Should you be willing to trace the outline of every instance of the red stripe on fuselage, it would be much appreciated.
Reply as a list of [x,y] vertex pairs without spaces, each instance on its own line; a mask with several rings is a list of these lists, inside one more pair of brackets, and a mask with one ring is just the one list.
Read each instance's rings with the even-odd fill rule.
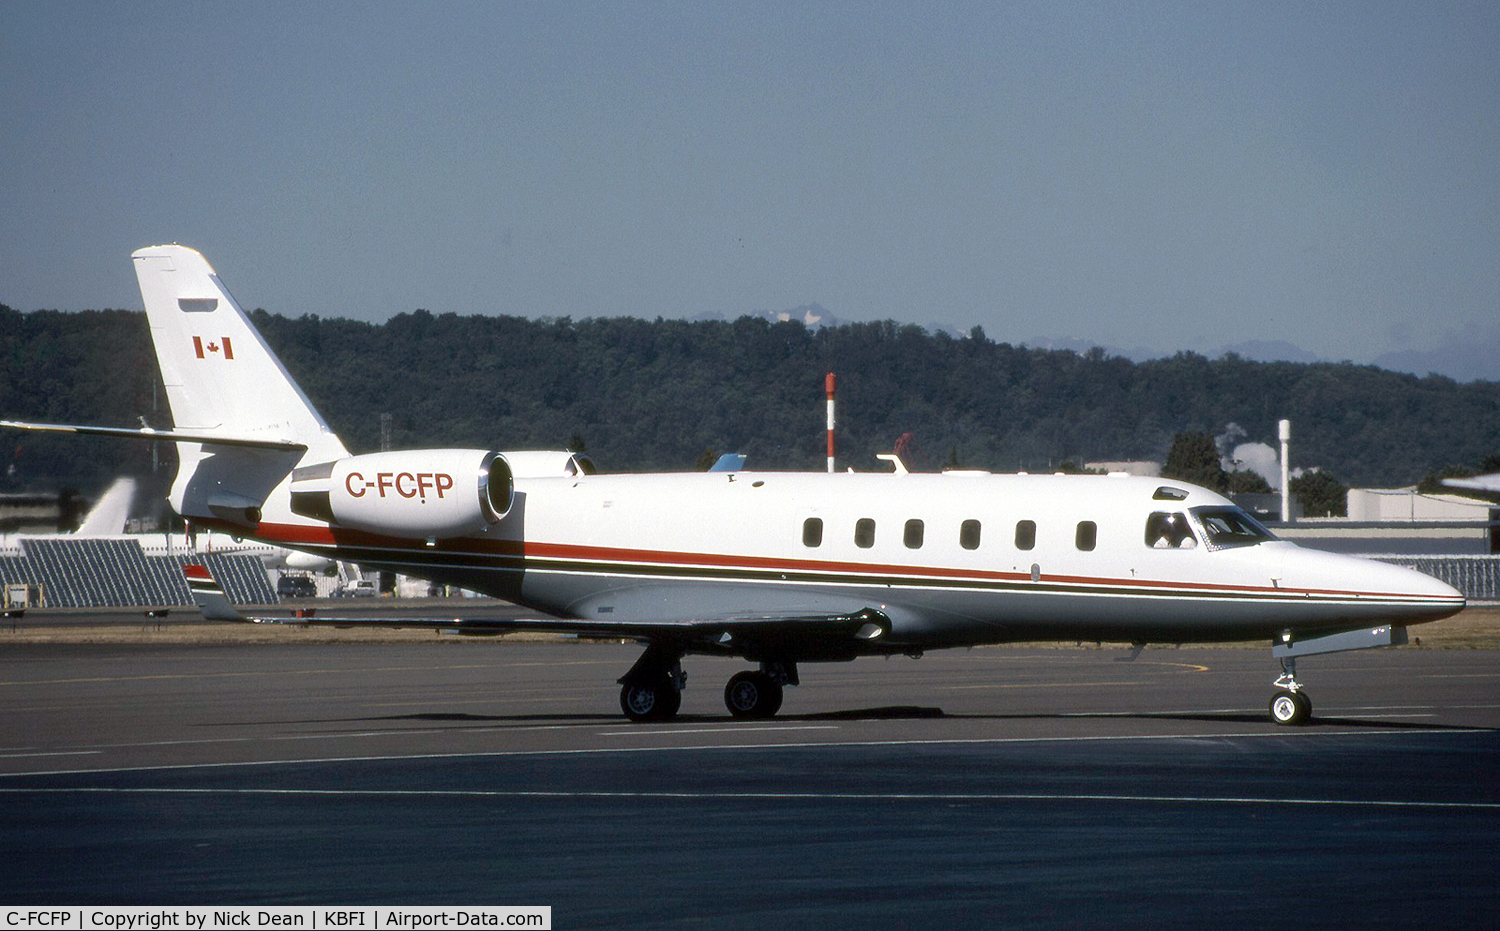
[[[607,574],[612,567],[634,566],[647,567],[669,575],[672,569],[726,569],[771,574],[785,572],[867,577],[872,583],[896,577],[910,580],[1013,583],[1030,581],[1030,573],[948,567],[787,559],[716,553],[696,553],[473,538],[443,541],[441,548],[427,547],[423,541],[318,526],[261,524],[259,539],[291,546],[344,546],[393,550],[392,559],[399,561],[402,552],[427,556],[440,552],[460,557],[563,560],[588,564],[591,571]],[[1185,592],[1202,595],[1263,595],[1281,600],[1298,597],[1381,599],[1411,599],[1431,604],[1432,597],[1407,593],[1325,589],[1300,589],[1234,584],[1132,578],[1126,579],[1074,575],[1042,574],[1039,581],[1054,585],[1115,588],[1122,594]],[[243,529],[224,524],[225,531],[243,533]]]

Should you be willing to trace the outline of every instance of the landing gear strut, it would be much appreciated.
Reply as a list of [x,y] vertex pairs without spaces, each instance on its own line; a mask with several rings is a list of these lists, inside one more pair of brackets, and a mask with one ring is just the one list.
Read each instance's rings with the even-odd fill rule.
[[1312,707],[1310,699],[1296,678],[1295,658],[1291,656],[1280,657],[1280,663],[1284,673],[1272,683],[1279,689],[1270,701],[1269,708],[1272,719],[1279,724],[1292,726],[1305,724],[1310,718]]

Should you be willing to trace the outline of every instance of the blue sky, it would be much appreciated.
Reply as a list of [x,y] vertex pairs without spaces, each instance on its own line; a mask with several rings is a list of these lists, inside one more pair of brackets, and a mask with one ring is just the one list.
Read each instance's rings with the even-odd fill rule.
[[1473,3],[196,3],[6,3],[0,10],[0,301],[20,309],[139,307],[128,253],[171,240],[202,249],[246,307],[379,321],[408,310],[557,316],[730,314],[819,304],[841,319],[979,325],[995,340],[1073,339],[1164,352],[1282,339],[1322,358],[1373,361],[1397,352],[1480,351],[1500,376],[1500,3]]

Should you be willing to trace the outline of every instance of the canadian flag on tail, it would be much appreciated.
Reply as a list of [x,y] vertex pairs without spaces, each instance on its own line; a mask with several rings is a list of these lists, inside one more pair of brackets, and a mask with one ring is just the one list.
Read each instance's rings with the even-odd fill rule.
[[194,336],[193,341],[196,357],[202,359],[217,355],[222,352],[222,357],[226,360],[232,361],[234,358],[230,337],[222,337],[217,343],[211,340],[205,344],[202,337]]

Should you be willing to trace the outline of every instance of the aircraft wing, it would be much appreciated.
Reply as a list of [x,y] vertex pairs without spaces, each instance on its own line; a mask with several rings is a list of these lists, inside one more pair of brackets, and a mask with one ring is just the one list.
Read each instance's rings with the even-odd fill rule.
[[742,652],[750,643],[765,650],[783,642],[800,646],[867,643],[884,637],[890,630],[890,619],[872,607],[839,615],[723,617],[669,621],[538,618],[433,617],[305,616],[246,616],[230,603],[219,584],[202,564],[184,565],[184,575],[197,603],[206,619],[269,624],[355,628],[425,629],[488,635],[518,632],[568,633],[589,636],[682,643]]
[[94,426],[22,422],[9,420],[0,420],[0,428],[15,429],[36,432],[47,432],[104,436],[157,441],[186,442],[290,451],[306,451],[306,445],[281,439],[231,436],[168,429],[138,428],[121,428]]

